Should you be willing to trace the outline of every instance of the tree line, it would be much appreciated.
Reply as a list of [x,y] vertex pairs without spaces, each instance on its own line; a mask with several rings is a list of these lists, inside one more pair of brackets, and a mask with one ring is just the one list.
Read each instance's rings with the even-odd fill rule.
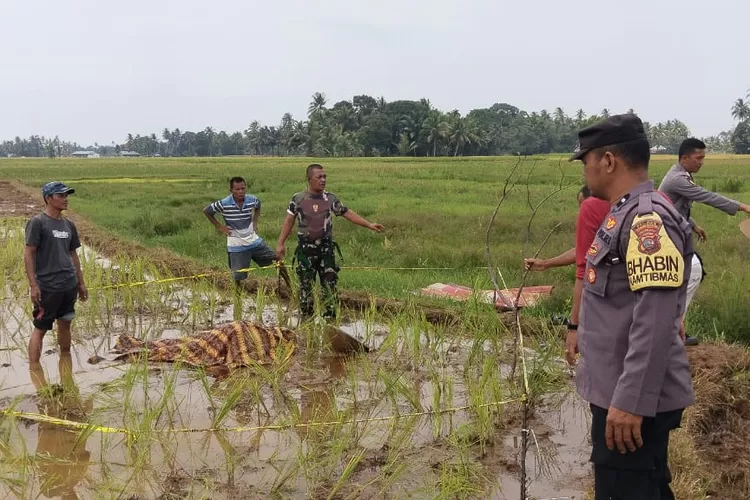
[[[526,155],[570,152],[575,145],[578,130],[610,115],[608,108],[590,115],[579,108],[571,117],[560,106],[553,111],[528,112],[506,103],[497,103],[488,108],[475,109],[463,116],[457,111],[444,112],[433,107],[428,99],[391,101],[366,95],[356,95],[350,100],[339,101],[330,106],[325,93],[314,93],[305,119],[297,120],[289,113],[284,114],[279,124],[270,126],[254,121],[243,131],[229,133],[208,127],[199,132],[163,129],[160,134],[138,135],[129,134],[122,144],[82,146],[55,138],[35,136],[0,142],[0,156],[55,157],[68,156],[75,150],[95,151],[103,156],[118,156],[127,151],[147,156],[213,156],[252,155],[336,157],[371,156],[415,156]],[[731,109],[732,115],[738,123],[733,129],[714,136],[703,138],[712,152],[750,153],[750,90],[745,99],[737,99]],[[687,126],[678,119],[653,124],[644,122],[652,146],[659,153],[675,154],[681,141],[691,135]]]
[[730,140],[733,151],[739,154],[750,154],[750,89],[749,88],[745,98],[738,98],[733,105],[731,110],[733,118],[738,122],[730,134]]

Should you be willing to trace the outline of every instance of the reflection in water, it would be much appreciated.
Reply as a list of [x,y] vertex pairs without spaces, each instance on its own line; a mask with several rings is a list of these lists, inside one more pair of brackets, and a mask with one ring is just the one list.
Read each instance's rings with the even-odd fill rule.
[[[86,440],[79,440],[80,431],[66,428],[58,425],[39,422],[38,427],[38,438],[36,452],[37,466],[40,477],[41,494],[48,498],[78,499],[74,488],[86,474],[89,462],[90,454],[86,449]],[[37,363],[32,365],[30,369],[31,379],[37,390],[37,404],[38,412],[52,417],[80,422],[87,422],[87,413],[93,409],[93,402],[91,398],[81,402],[79,391],[73,379],[71,354],[62,354],[58,363],[60,384],[47,384],[42,366]]]
[[[303,384],[301,396],[301,410],[300,414],[301,422],[306,423],[336,421],[337,417],[335,390],[337,385],[335,382],[343,377],[346,372],[346,363],[350,358],[343,356],[327,356],[321,360],[328,367],[329,375],[321,384]],[[298,428],[299,435],[309,441],[320,443],[327,442],[335,430],[335,426],[315,426]]]

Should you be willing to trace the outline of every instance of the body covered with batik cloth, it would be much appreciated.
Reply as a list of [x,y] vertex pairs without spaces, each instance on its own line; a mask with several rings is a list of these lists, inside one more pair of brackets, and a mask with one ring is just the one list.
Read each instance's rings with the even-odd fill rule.
[[144,354],[150,362],[181,362],[193,366],[238,368],[236,367],[270,364],[276,361],[285,361],[294,354],[297,346],[297,337],[294,331],[281,327],[269,327],[247,321],[236,321],[219,326],[214,329],[179,338],[173,338],[145,341],[126,335],[119,336],[113,351],[120,358],[136,357]]

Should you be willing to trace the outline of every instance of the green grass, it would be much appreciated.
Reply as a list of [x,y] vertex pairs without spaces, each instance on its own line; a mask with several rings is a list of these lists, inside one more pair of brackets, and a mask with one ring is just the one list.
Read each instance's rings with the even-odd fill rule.
[[[233,371],[227,378],[214,378],[205,370],[140,361],[89,366],[84,360],[93,352],[107,354],[118,333],[127,332],[142,338],[158,338],[166,328],[186,335],[221,320],[217,305],[229,306],[235,299],[233,290],[218,290],[202,280],[128,288],[105,288],[111,282],[162,277],[143,259],[114,258],[112,267],[104,267],[88,253],[82,255],[82,269],[92,293],[89,301],[77,305],[73,333],[73,349],[68,368],[50,363],[58,356],[43,356],[40,372],[47,383],[35,390],[25,379],[0,378],[0,409],[44,413],[89,425],[74,431],[27,422],[12,413],[0,417],[0,495],[37,499],[46,487],[61,487],[64,482],[85,498],[137,497],[182,498],[226,497],[236,488],[246,497],[399,498],[414,490],[427,498],[488,498],[498,487],[499,464],[481,459],[518,427],[504,417],[517,411],[517,404],[490,404],[517,400],[520,377],[509,381],[499,368],[509,363],[508,346],[513,335],[490,307],[469,309],[457,325],[430,325],[411,310],[386,317],[369,310],[363,319],[366,341],[375,343],[375,328],[388,335],[370,355],[352,356],[335,365],[322,344],[321,325],[300,327],[304,347],[290,361]],[[1,350],[24,346],[29,308],[22,261],[17,258],[23,246],[22,219],[0,219],[3,244],[0,251],[0,353],[13,364],[26,364],[19,353]],[[544,380],[531,363],[531,395],[568,390],[568,382],[559,363],[546,363]],[[244,311],[274,306],[274,299],[259,292],[245,298]],[[128,429],[127,433],[99,433],[96,425]],[[179,428],[217,430],[174,434]],[[298,427],[283,429],[246,429],[274,425]],[[445,411],[431,417],[413,412]],[[54,334],[49,335],[45,347],[54,347]],[[562,346],[554,345],[554,357],[559,358]],[[219,430],[242,426],[245,432]],[[27,384],[25,390],[14,387],[19,382]]]
[[[85,422],[130,428],[128,437],[83,431],[73,440],[92,452],[85,478],[76,486],[80,494],[96,497],[147,495],[196,498],[239,491],[255,496],[398,497],[416,491],[430,498],[487,498],[497,490],[498,465],[483,459],[518,430],[517,407],[484,404],[518,397],[520,368],[512,382],[498,369],[511,363],[509,348],[513,335],[490,308],[468,304],[458,325],[429,325],[413,310],[386,317],[367,310],[365,331],[383,327],[387,334],[377,352],[351,360],[338,376],[319,359],[319,335],[305,335],[306,349],[289,366],[237,373],[224,380],[211,379],[202,371],[132,362],[98,377],[91,368],[76,374],[81,396],[93,405]],[[485,265],[484,234],[505,180],[516,160],[512,158],[427,160],[363,159],[324,162],[329,171],[329,188],[354,210],[387,226],[385,234],[377,235],[338,219],[335,224],[347,266],[457,266],[451,272],[343,270],[340,286],[392,297],[407,297],[416,288],[438,281],[490,287],[486,271],[472,268]],[[51,178],[65,180],[78,190],[70,206],[107,230],[150,246],[164,246],[201,262],[225,268],[224,242],[200,213],[205,204],[226,195],[228,177],[239,174],[250,180],[250,191],[263,199],[262,235],[273,245],[290,196],[304,187],[305,159],[136,159],[128,160],[0,160],[0,178],[13,178],[35,188]],[[187,333],[210,324],[233,299],[231,290],[214,290],[209,280],[102,290],[102,285],[160,275],[145,256],[141,259],[114,258],[114,268],[103,268],[91,258],[82,259],[88,285],[96,292],[79,308],[74,330],[74,351],[84,358],[92,351],[106,352],[115,332],[126,331],[157,338],[165,327]],[[522,258],[534,252],[553,226],[563,223],[542,253],[549,257],[572,246],[580,168],[555,158],[529,160],[520,167],[516,186],[499,213],[492,234],[492,254],[509,287],[519,284]],[[691,332],[750,340],[748,298],[750,246],[736,227],[738,221],[706,207],[695,207],[695,217],[710,233],[702,252],[709,273],[689,318]],[[22,220],[14,219],[0,223],[5,236],[0,251],[0,298],[21,297],[0,303],[0,337],[6,347],[23,350],[29,307],[20,253]],[[34,449],[34,429],[11,417],[0,419],[0,491],[13,491],[17,497],[39,497],[46,455]],[[531,408],[568,386],[558,330],[536,321],[542,326],[524,341],[535,353],[527,359]],[[711,158],[700,178],[703,184],[730,187],[735,198],[750,202],[750,158]],[[543,318],[568,308],[573,268],[531,275],[531,282],[559,285],[553,300],[523,313]],[[317,423],[334,424],[259,434],[223,432],[171,435],[164,431],[181,428]],[[530,209],[562,184],[570,186],[541,207],[527,236]],[[416,411],[445,409],[466,404],[470,410],[424,418],[407,415]],[[25,395],[6,402],[22,411],[37,411],[35,398]],[[531,446],[527,460],[545,464],[555,456]],[[371,419],[400,414],[403,419],[350,424],[349,419]],[[659,181],[670,163],[659,159],[652,170]],[[275,304],[260,292],[252,297],[257,307]],[[53,458],[64,465],[74,461],[65,454]]]
[[[406,297],[418,288],[436,282],[453,282],[487,288],[491,286],[486,270],[474,268],[487,265],[484,244],[489,219],[516,158],[383,159],[369,158],[320,160],[329,172],[328,189],[338,195],[347,206],[369,219],[386,225],[385,233],[376,234],[337,218],[334,233],[344,255],[340,280],[341,289],[361,290],[383,297]],[[139,159],[58,160],[26,159],[0,161],[0,178],[11,178],[36,187],[53,178],[66,181],[78,190],[70,206],[107,230],[150,246],[163,246],[207,264],[223,268],[227,265],[223,239],[200,213],[204,205],[228,194],[227,178],[237,174],[246,177],[249,192],[262,199],[259,233],[274,247],[288,201],[294,192],[305,189],[304,168],[312,160],[299,158],[241,158]],[[573,245],[577,207],[575,196],[582,179],[580,164],[571,164],[558,156],[525,159],[517,171],[515,187],[497,215],[491,237],[494,264],[500,268],[509,288],[520,282],[522,257],[531,255],[558,221],[563,223],[542,252],[542,256],[554,256]],[[750,268],[745,264],[750,256],[750,245],[736,227],[740,220],[699,204],[692,214],[709,233],[709,241],[699,246],[709,275],[702,285],[688,319],[689,333],[750,341]],[[711,156],[697,178],[701,184],[750,203],[750,156]],[[542,313],[566,312],[575,270],[568,268],[531,275],[529,284],[556,284],[556,296]],[[346,266],[413,267],[455,267],[449,271],[393,271],[347,270]],[[674,159],[656,156],[652,163],[652,178],[658,183]],[[531,209],[561,185],[569,186],[550,198],[540,209],[527,232]],[[287,243],[289,257],[295,244],[293,235]],[[271,277],[273,269],[259,273]]]

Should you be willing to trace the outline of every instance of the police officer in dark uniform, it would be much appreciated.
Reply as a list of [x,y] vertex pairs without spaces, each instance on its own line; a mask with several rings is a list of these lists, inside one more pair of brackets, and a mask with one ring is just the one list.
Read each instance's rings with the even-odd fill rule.
[[583,161],[586,182],[594,196],[608,201],[613,205],[588,252],[577,339],[580,355],[576,378],[577,391],[590,405],[592,413],[592,461],[595,467],[595,500],[657,500],[674,499],[667,459],[669,432],[680,425],[683,410],[695,401],[685,345],[681,338],[681,317],[684,311],[693,250],[690,225],[661,193],[657,192],[648,177],[650,147],[641,120],[633,114],[613,116],[579,132],[579,147],[571,159]]
[[327,179],[323,166],[316,164],[312,164],[307,167],[307,190],[295,194],[290,202],[277,244],[276,253],[277,260],[282,260],[285,252],[285,243],[295,224],[295,220],[299,218],[298,233],[298,245],[294,255],[298,263],[296,270],[300,283],[300,308],[303,316],[313,315],[314,303],[312,291],[316,277],[319,276],[324,295],[325,318],[334,318],[338,301],[336,290],[339,268],[335,261],[335,250],[337,246],[333,238],[333,216],[341,216],[353,223],[378,232],[384,229],[381,224],[370,222],[348,208],[333,194],[325,190]]

